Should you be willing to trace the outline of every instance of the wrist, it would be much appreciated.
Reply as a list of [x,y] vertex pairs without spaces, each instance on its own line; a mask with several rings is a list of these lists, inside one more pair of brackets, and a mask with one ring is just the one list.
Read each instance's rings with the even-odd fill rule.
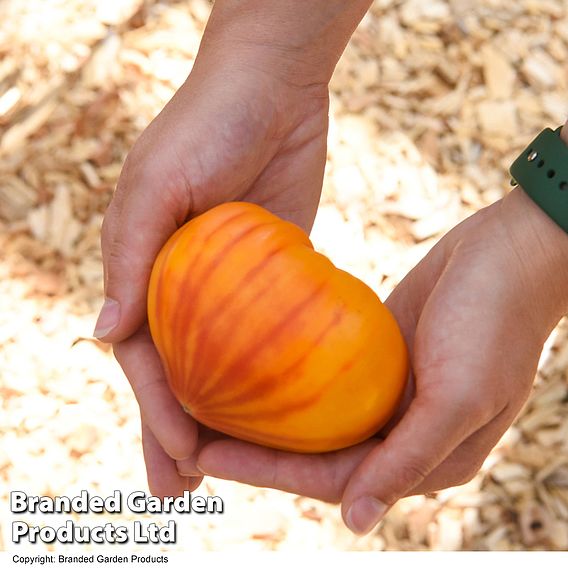
[[[511,227],[512,234],[517,234],[517,243],[525,242],[522,247],[526,254],[528,264],[532,265],[532,273],[540,275],[535,277],[536,282],[543,278],[542,290],[550,295],[550,299],[558,309],[561,318],[568,310],[568,233],[555,222],[530,196],[520,185],[508,195],[502,202],[502,207],[506,221]],[[568,120],[560,131],[560,138],[568,145]]]
[[372,0],[312,0],[308,2],[297,0],[217,0],[215,4],[202,41],[200,52],[214,51],[235,52],[239,59],[297,85],[328,84],[337,62],[353,32],[371,4]]
[[513,190],[501,201],[499,210],[501,221],[505,227],[515,254],[521,265],[520,277],[526,288],[526,300],[534,299],[535,315],[546,319],[549,325],[554,326],[563,315],[568,312],[568,234],[555,223],[529,196],[520,186]]

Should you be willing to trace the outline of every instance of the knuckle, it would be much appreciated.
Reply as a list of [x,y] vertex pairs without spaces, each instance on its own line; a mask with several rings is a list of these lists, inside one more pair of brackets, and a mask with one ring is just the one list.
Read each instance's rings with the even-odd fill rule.
[[456,389],[449,395],[448,408],[452,408],[452,413],[467,424],[479,425],[488,421],[493,417],[493,397],[488,395],[480,388],[475,389],[468,385],[463,385]]
[[397,475],[400,484],[405,487],[413,487],[423,482],[430,472],[431,468],[424,462],[418,459],[408,459],[399,467]]
[[138,278],[150,272],[152,267],[154,258],[151,256],[140,254],[140,251],[147,251],[148,247],[143,235],[138,237],[121,230],[116,235],[107,253],[107,259],[109,271],[118,268],[125,271],[125,275],[134,275]]
[[458,486],[466,484],[470,482],[477,474],[477,470],[468,467],[457,473],[457,474],[452,481],[452,486]]
[[463,385],[459,388],[456,388],[452,394],[453,404],[454,409],[456,412],[477,411],[481,408],[481,404],[478,393],[469,385]]
[[475,478],[480,470],[484,462],[484,458],[468,459],[461,460],[456,458],[451,461],[451,475],[446,485],[449,486],[457,486],[467,484]]
[[481,464],[467,464],[457,472],[452,484],[452,485],[457,486],[466,484],[473,480],[477,475],[481,467]]
[[109,268],[123,263],[125,259],[128,255],[128,244],[119,232],[115,237],[108,251],[107,258],[109,264]]
[[123,190],[130,189],[134,190],[135,188],[146,180],[152,181],[157,175],[159,161],[157,157],[151,154],[143,157],[139,157],[132,151],[127,158],[121,174],[119,185],[119,189]]
[[146,183],[150,184],[163,176],[168,170],[164,171],[164,158],[162,154],[157,152],[156,148],[152,147],[153,151],[147,151],[135,145],[126,158],[122,168],[117,186],[117,193],[124,193],[137,190],[137,188]]
[[477,465],[467,464],[457,464],[451,468],[451,471],[447,471],[442,474],[428,476],[422,484],[416,486],[406,494],[406,496],[415,495],[420,495],[433,493],[450,488],[464,485],[472,481],[478,474],[481,464]]

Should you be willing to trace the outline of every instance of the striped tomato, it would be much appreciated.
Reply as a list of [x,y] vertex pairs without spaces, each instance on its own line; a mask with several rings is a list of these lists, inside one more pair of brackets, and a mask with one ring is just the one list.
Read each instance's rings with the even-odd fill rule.
[[186,411],[202,424],[235,437],[271,447],[300,452],[324,452],[353,445],[375,434],[390,418],[400,400],[408,372],[407,350],[395,319],[371,289],[355,277],[335,267],[325,256],[315,252],[307,235],[294,224],[283,221],[256,204],[234,202],[220,205],[186,223],[168,240],[156,260],[150,280],[148,306],[150,331],[164,366],[171,389]]

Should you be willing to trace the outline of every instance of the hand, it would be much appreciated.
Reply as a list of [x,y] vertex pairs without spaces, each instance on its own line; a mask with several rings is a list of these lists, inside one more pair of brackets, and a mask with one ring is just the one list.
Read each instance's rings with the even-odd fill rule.
[[117,190],[104,218],[102,237],[106,303],[97,323],[97,336],[114,344],[114,352],[133,388],[141,409],[143,444],[150,489],[156,495],[176,495],[199,484],[199,472],[192,469],[192,456],[198,443],[197,425],[181,408],[170,391],[146,324],[146,299],[148,282],[154,259],[169,236],[189,218],[225,201],[242,200],[255,202],[310,231],[319,200],[326,157],[328,94],[327,83],[293,84],[270,72],[255,59],[254,63],[232,46],[230,51],[216,41],[211,47],[204,46],[187,81],[139,139],[128,156],[119,180]]
[[398,286],[386,302],[398,320],[409,347],[413,372],[402,406],[390,424],[385,441],[375,438],[346,450],[320,455],[304,455],[275,451],[239,441],[223,440],[209,443],[199,452],[197,467],[206,474],[261,486],[272,487],[332,502],[342,501],[343,517],[348,527],[360,535],[371,530],[398,499],[409,495],[422,494],[465,483],[474,476],[488,454],[517,415],[529,394],[544,341],[568,307],[568,236],[547,217],[519,187],[502,200],[470,217],[447,234]]
[[127,158],[115,194],[105,216],[102,234],[102,247],[105,278],[105,303],[97,322],[95,337],[114,343],[115,354],[130,381],[141,408],[143,444],[150,489],[156,495],[173,495],[198,486],[202,476],[195,468],[194,450],[217,435],[200,427],[182,411],[170,391],[146,324],[146,296],[149,277],[155,257],[169,236],[189,218],[230,199],[252,201],[309,231],[318,205],[326,156],[328,84],[335,66],[351,34],[372,0],[314,0],[307,5],[293,0],[218,0],[213,9],[191,75],[166,107],[141,136]]

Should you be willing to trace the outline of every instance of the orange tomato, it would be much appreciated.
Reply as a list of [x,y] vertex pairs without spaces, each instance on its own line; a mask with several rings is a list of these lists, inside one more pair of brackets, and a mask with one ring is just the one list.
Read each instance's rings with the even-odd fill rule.
[[401,398],[408,372],[407,349],[395,319],[371,289],[357,278],[335,267],[329,259],[315,251],[307,235],[294,224],[282,220],[256,204],[233,202],[220,205],[186,223],[167,241],[156,260],[149,285],[148,314],[150,330],[173,393],[189,414],[206,426],[231,436],[275,448],[300,452],[325,452],[353,445],[373,435],[390,419]]

